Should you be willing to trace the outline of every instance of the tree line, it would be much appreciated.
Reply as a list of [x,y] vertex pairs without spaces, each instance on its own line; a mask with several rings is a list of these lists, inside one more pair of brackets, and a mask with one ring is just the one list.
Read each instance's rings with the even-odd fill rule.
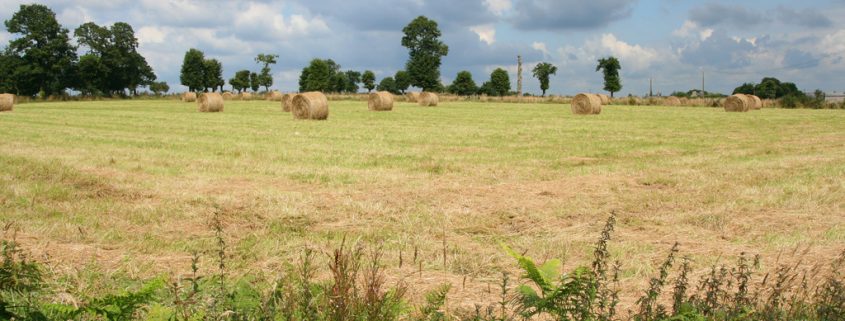
[[[156,82],[156,75],[145,59],[138,51],[138,41],[132,26],[123,22],[117,22],[110,26],[100,26],[90,21],[76,28],[72,34],[79,46],[73,45],[70,31],[59,24],[53,11],[46,6],[38,4],[21,5],[10,19],[5,21],[7,31],[17,35],[0,54],[0,92],[14,93],[21,96],[46,96],[66,94],[68,90],[75,90],[84,95],[123,96],[136,93],[139,87],[148,87],[152,90],[170,90],[165,82]],[[80,57],[77,53],[80,47],[86,50]]]
[[[156,74],[138,50],[139,42],[131,25],[119,21],[110,26],[101,26],[89,21],[75,29],[72,34],[58,23],[55,13],[45,5],[31,4],[22,6],[5,24],[8,31],[17,35],[0,55],[0,92],[14,93],[21,96],[46,96],[66,94],[68,90],[74,90],[85,96],[116,96],[137,95],[138,88],[147,87],[156,94],[169,91],[169,84],[156,81]],[[449,47],[440,40],[441,33],[436,22],[421,15],[403,28],[402,46],[408,48],[409,56],[404,69],[377,82],[373,71],[342,70],[341,66],[330,59],[313,59],[302,71],[299,78],[299,90],[345,93],[356,93],[362,87],[369,92],[375,89],[403,95],[412,86],[426,91],[447,92],[459,95],[482,94],[500,96],[511,94],[509,74],[499,67],[491,73],[489,80],[477,85],[469,71],[460,71],[450,85],[444,86],[440,80],[441,59],[449,53]],[[192,48],[185,53],[180,75],[180,83],[192,91],[222,91],[227,82],[223,75],[223,65],[218,59],[206,58],[202,51]],[[235,72],[228,82],[232,89],[237,92],[265,90],[269,91],[274,82],[270,67],[277,63],[279,56],[274,54],[259,54],[254,60],[260,67],[259,71],[242,70]],[[612,93],[621,89],[618,73],[619,63],[614,57],[600,60],[597,69],[605,72],[605,89]],[[543,96],[549,88],[549,77],[557,72],[557,67],[547,62],[541,62],[534,67],[533,74],[539,81]],[[85,54],[78,55],[78,49],[83,49]]]

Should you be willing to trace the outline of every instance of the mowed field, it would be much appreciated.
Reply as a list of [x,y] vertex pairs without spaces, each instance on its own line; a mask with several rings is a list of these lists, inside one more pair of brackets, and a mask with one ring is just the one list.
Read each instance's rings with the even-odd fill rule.
[[190,272],[192,252],[202,253],[201,272],[213,274],[215,241],[210,221],[215,212],[222,219],[229,256],[229,273],[271,278],[283,265],[295,261],[306,247],[328,251],[346,240],[383,248],[387,272],[392,280],[403,279],[417,294],[446,281],[454,284],[450,300],[479,304],[495,299],[495,285],[489,299],[484,295],[504,271],[517,272],[516,263],[501,247],[502,243],[539,260],[561,258],[567,270],[591,261],[592,248],[607,217],[615,211],[619,217],[610,251],[622,264],[622,287],[628,291],[640,291],[674,242],[680,242],[680,256],[688,256],[699,270],[718,263],[732,264],[740,253],[762,254],[764,266],[773,266],[778,257],[809,246],[804,262],[828,262],[845,248],[845,115],[842,111],[766,109],[747,113],[728,113],[716,108],[606,106],[600,116],[573,116],[568,105],[455,102],[429,108],[398,102],[392,112],[369,112],[364,101],[331,101],[328,121],[296,121],[274,101],[227,101],[224,113],[197,113],[196,104],[167,100],[25,103],[0,117],[0,219],[34,257],[86,288],[117,277],[144,278],[167,272],[177,275]]

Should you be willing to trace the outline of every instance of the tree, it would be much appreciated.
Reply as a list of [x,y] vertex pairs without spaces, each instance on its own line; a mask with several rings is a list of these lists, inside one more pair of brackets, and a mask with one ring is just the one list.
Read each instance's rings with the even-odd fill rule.
[[192,48],[187,51],[184,57],[181,69],[180,80],[181,84],[189,88],[189,91],[198,91],[206,89],[205,66],[204,52]]
[[300,92],[315,91],[328,92],[333,89],[332,82],[333,75],[340,66],[330,59],[313,59],[307,67],[303,68],[300,76],[299,85]]
[[204,88],[210,88],[212,92],[216,91],[219,88],[222,92],[222,88],[225,84],[222,74],[222,64],[218,60],[214,59],[209,59],[204,61]]
[[229,83],[235,91],[242,92],[250,88],[250,70],[243,70],[236,72],[233,78],[229,79]]
[[339,72],[332,75],[330,87],[332,92],[342,93],[346,91],[349,81],[347,74],[344,72]]
[[490,85],[494,93],[499,96],[503,96],[507,95],[510,90],[510,86],[509,75],[505,70],[501,68],[497,68],[491,73],[490,80]]
[[477,86],[472,78],[472,74],[468,71],[460,71],[453,82],[448,88],[448,92],[458,95],[466,96],[475,94],[478,90]]
[[77,67],[77,73],[79,78],[75,87],[82,95],[90,96],[101,95],[108,91],[108,87],[107,83],[110,70],[100,61],[100,57],[94,54],[86,54],[80,57]]
[[602,58],[598,60],[598,64],[596,68],[596,71],[602,70],[604,75],[604,90],[610,92],[610,96],[613,97],[614,92],[619,92],[622,88],[622,86],[618,71],[622,68],[617,58],[610,56],[612,57]]
[[359,88],[358,84],[361,83],[361,79],[362,75],[360,72],[350,70],[345,72],[346,73],[347,81],[345,91],[351,93],[356,93]]
[[150,90],[157,96],[158,96],[163,93],[167,93],[170,89],[169,85],[166,82],[162,81],[160,82],[154,82],[149,85]]
[[735,90],[731,93],[734,94],[754,94],[755,85],[752,83],[744,83],[744,84],[734,89]]
[[[124,95],[127,89],[136,95],[138,86],[146,86],[155,82],[156,76],[144,57],[137,50],[139,44],[133,29],[129,24],[121,22],[114,23],[111,27],[102,27],[90,21],[77,28],[74,32],[79,44],[90,49],[86,55],[97,57],[96,63],[100,64],[99,68],[104,74],[98,76],[102,79],[90,79],[90,71],[80,75],[80,81],[83,87],[90,86],[91,81],[99,84],[97,89],[103,93]],[[95,60],[88,57],[86,61],[90,70]]]
[[396,87],[403,95],[408,88],[409,88],[411,84],[411,80],[410,76],[407,71],[401,70],[394,74],[394,78],[396,85]]
[[12,72],[4,82],[11,82],[17,94],[27,96],[33,96],[41,92],[45,95],[57,94],[72,86],[75,79],[76,48],[71,45],[68,30],[63,28],[57,21],[54,12],[46,6],[38,4],[20,5],[19,10],[13,14],[12,19],[4,21],[8,33],[19,34],[11,40],[6,48],[7,54],[13,57],[5,61],[10,65],[15,67]]
[[375,87],[375,76],[373,72],[369,70],[365,70],[362,76],[362,81],[364,85],[364,89],[365,87],[370,93]]
[[377,87],[378,92],[379,91],[387,91],[394,94],[398,94],[399,92],[396,87],[396,85],[395,81],[393,77],[386,77],[381,80],[381,81]]
[[259,80],[259,76],[257,73],[251,72],[249,76],[249,88],[251,88],[253,92],[257,92],[258,91],[260,87]]
[[274,54],[259,54],[255,59],[256,63],[262,63],[263,65],[261,71],[259,75],[259,85],[265,87],[265,91],[269,92],[269,87],[273,85],[273,78],[271,74],[271,70],[270,65],[276,64],[279,56]]
[[436,22],[423,16],[419,16],[402,29],[404,34],[401,45],[409,49],[409,59],[406,64],[406,68],[411,80],[410,84],[417,87],[421,88],[425,91],[430,91],[440,86],[440,75],[441,57],[448,55],[448,46],[439,40],[441,33]]
[[534,67],[533,72],[534,77],[540,81],[540,88],[542,92],[542,96],[545,96],[546,91],[549,89],[549,81],[550,75],[556,75],[557,67],[547,62],[541,62]]
[[490,81],[485,81],[478,89],[478,94],[480,95],[496,96],[498,93]]

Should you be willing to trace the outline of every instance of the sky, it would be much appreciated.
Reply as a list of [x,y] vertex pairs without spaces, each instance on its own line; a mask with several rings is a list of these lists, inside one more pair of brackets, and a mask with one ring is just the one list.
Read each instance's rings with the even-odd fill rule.
[[[642,95],[648,93],[650,79],[655,95],[701,88],[703,75],[705,90],[729,93],[743,82],[759,82],[762,77],[770,76],[795,83],[804,91],[821,89],[829,93],[845,91],[845,9],[845,0],[812,0],[798,1],[752,0],[741,1],[633,0],[278,0],[235,1],[227,0],[51,0],[39,2],[54,10],[60,23],[71,32],[82,23],[93,22],[103,26],[125,21],[134,27],[141,51],[160,79],[170,83],[172,92],[185,90],[179,83],[179,71],[185,51],[194,47],[223,62],[225,79],[242,69],[260,70],[254,59],[259,53],[279,54],[279,63],[273,67],[274,90],[297,91],[299,72],[314,58],[333,59],[345,70],[373,70],[379,80],[403,69],[409,53],[401,44],[402,28],[421,14],[437,21],[450,52],[442,61],[442,82],[448,85],[459,71],[469,70],[479,86],[496,67],[508,70],[512,86],[516,90],[517,55],[524,57],[524,91],[539,94],[539,84],[530,71],[539,62],[550,62],[559,68],[551,80],[549,94],[570,94],[602,91],[602,74],[595,70],[598,58],[614,56],[621,61],[622,95]],[[0,0],[0,19],[8,20],[23,2]],[[0,26],[0,48],[16,36]]]

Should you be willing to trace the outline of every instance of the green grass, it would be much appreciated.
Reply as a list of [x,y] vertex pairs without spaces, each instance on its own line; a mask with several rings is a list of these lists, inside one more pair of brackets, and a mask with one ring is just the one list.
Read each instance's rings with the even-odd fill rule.
[[[569,265],[589,259],[591,245],[610,210],[619,211],[619,226],[611,250],[625,261],[623,283],[638,284],[650,275],[654,264],[676,240],[703,265],[740,252],[771,254],[801,244],[813,244],[817,258],[825,257],[843,248],[842,227],[845,221],[845,115],[842,111],[773,109],[737,114],[711,108],[609,106],[598,116],[572,116],[567,105],[542,104],[444,103],[432,109],[399,102],[393,112],[369,112],[365,102],[333,101],[328,121],[295,121],[274,102],[227,102],[224,113],[197,113],[196,105],[166,100],[21,104],[13,112],[0,114],[0,210],[2,223],[14,222],[25,245],[37,254],[46,254],[62,267],[96,262],[107,269],[135,275],[188,271],[191,251],[208,251],[213,243],[208,221],[213,211],[221,211],[234,257],[232,268],[239,273],[265,273],[298,254],[303,246],[329,248],[345,236],[383,244],[393,274],[413,268],[397,269],[400,251],[407,262],[415,246],[419,247],[426,270],[441,272],[413,282],[431,284],[471,276],[482,289],[485,278],[514,265],[497,244],[505,243],[536,258],[563,258]],[[441,259],[444,234],[447,246],[447,264]]]

